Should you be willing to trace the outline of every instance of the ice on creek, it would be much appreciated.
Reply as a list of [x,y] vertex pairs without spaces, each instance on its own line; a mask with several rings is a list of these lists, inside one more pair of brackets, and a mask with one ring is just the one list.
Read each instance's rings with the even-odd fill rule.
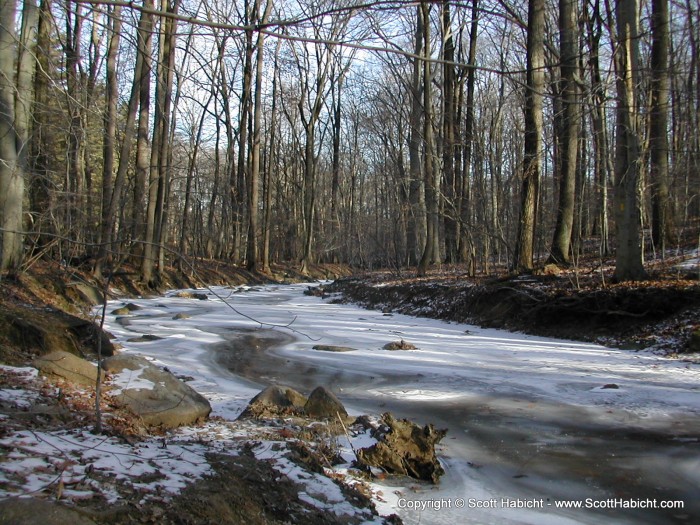
[[[378,508],[386,514],[397,512],[406,523],[592,524],[601,523],[667,523],[675,514],[652,512],[587,511],[558,508],[493,508],[475,503],[497,499],[602,501],[608,497],[675,496],[686,501],[687,508],[677,514],[687,522],[700,519],[694,491],[700,484],[700,456],[696,439],[700,434],[700,370],[697,365],[643,351],[621,351],[594,344],[551,339],[395,314],[391,315],[303,295],[304,285],[189,290],[208,299],[178,297],[175,291],[158,298],[129,300],[141,308],[126,316],[106,315],[106,329],[114,335],[123,352],[140,355],[182,377],[211,402],[214,416],[233,421],[269,380],[289,385],[307,393],[319,383],[331,387],[352,414],[389,412],[449,430],[439,450],[446,473],[438,487],[409,482],[378,482],[374,486]],[[26,441],[29,445],[14,451],[20,461],[34,461],[50,452],[57,462],[63,457],[49,441],[74,458],[71,476],[84,476],[84,461],[111,466],[118,477],[120,469],[147,470],[152,462],[163,472],[162,491],[173,491],[190,476],[204,475],[208,468],[196,446],[159,450],[157,441],[139,454],[154,455],[144,465],[136,462],[134,450],[112,441],[90,441],[97,457],[86,457],[50,436],[4,436],[9,442]],[[183,429],[182,439],[212,442],[234,438],[243,431],[213,421],[199,429]],[[335,505],[345,511],[326,479],[309,478],[304,497],[318,505]],[[221,353],[227,350],[247,355],[265,369],[260,373],[246,361],[236,370],[222,364]],[[266,351],[232,345],[244,331],[251,339],[273,340]],[[21,490],[36,490],[52,479],[49,471],[45,477],[28,478]],[[417,350],[384,350],[384,344],[399,340],[410,342]],[[355,348],[348,352],[324,352],[313,349],[317,344]],[[284,473],[295,470],[281,454],[270,458]],[[346,460],[352,459],[352,451],[342,435],[338,440]],[[108,305],[107,313],[124,304],[116,300]],[[16,474],[3,467],[0,471],[5,478]],[[353,436],[355,447],[368,436]],[[56,477],[54,461],[45,465]],[[419,502],[450,501],[442,506]],[[265,448],[260,455],[278,453]],[[660,438],[645,440],[646,434]]]

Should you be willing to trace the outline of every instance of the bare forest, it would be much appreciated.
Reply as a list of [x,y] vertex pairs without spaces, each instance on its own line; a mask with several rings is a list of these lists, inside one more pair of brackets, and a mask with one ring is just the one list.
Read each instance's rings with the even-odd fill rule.
[[438,264],[463,264],[469,274],[489,273],[498,267],[525,273],[548,262],[574,266],[581,257],[614,258],[617,281],[645,279],[645,261],[697,244],[700,195],[700,9],[694,0],[495,0],[450,1],[260,0],[63,0],[0,0],[0,269],[20,273],[41,258],[88,266],[98,276],[128,262],[137,268],[141,282],[157,287],[165,265],[195,264],[198,259],[222,259],[265,273],[276,262],[293,262],[304,271],[313,263],[342,263],[365,269],[415,267],[419,276]]

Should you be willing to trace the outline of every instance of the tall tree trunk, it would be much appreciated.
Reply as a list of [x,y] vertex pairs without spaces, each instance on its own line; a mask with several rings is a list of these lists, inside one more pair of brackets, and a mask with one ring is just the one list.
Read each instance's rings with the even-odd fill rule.
[[[247,268],[252,271],[257,271],[259,262],[259,245],[258,241],[259,219],[259,198],[261,142],[262,112],[262,93],[264,46],[264,36],[262,32],[258,32],[256,44],[256,73],[253,112],[253,131],[251,153],[251,165],[248,195],[248,233]],[[267,1],[261,20],[259,12],[259,1],[254,2],[254,22],[266,23],[272,6],[271,0]]]
[[343,80],[340,74],[335,78],[331,78],[332,131],[332,167],[330,224],[331,222],[331,238],[332,248],[330,254],[330,259],[334,264],[339,262],[340,231],[340,226],[341,222],[339,209],[340,173],[341,169],[340,164],[340,151],[342,124],[342,106]]
[[464,150],[462,183],[460,205],[460,258],[462,262],[468,262],[470,275],[475,274],[475,258],[471,227],[471,198],[472,158],[473,154],[475,117],[474,104],[476,73],[476,56],[479,14],[478,7],[478,0],[473,0],[472,9],[472,15],[469,39],[467,80],[466,111],[465,115]]
[[[82,225],[79,219],[81,215],[85,210],[83,203],[85,175],[83,161],[84,133],[82,113],[84,109],[81,102],[84,88],[80,73],[82,24],[83,20],[82,5],[76,2],[73,9],[71,0],[66,2],[65,25],[65,40],[64,47],[65,57],[67,106],[69,114],[67,162],[68,162],[66,189],[68,197],[65,204],[67,208],[66,216],[67,234],[80,241]],[[70,246],[72,252],[75,246]]]
[[270,251],[272,223],[272,173],[278,173],[279,146],[277,138],[278,107],[279,55],[282,41],[279,38],[275,50],[273,70],[272,89],[272,104],[270,121],[268,165],[265,171],[264,198],[263,236],[262,259],[263,272],[270,272],[271,249]]
[[24,174],[19,163],[17,147],[19,139],[15,125],[15,54],[16,34],[15,30],[16,4],[15,0],[0,0],[0,160],[0,232],[0,271],[14,270],[18,268],[22,260],[23,250],[22,223],[24,183]]
[[592,97],[591,118],[594,143],[594,168],[597,193],[596,206],[598,210],[596,220],[598,224],[597,232],[600,237],[599,247],[601,256],[607,256],[609,252],[609,234],[608,191],[609,181],[614,170],[608,137],[606,104],[607,96],[605,85],[602,79],[599,60],[600,40],[602,33],[602,20],[600,0],[595,0],[592,13],[584,11],[588,28],[588,44],[590,51],[589,63]]
[[529,0],[527,42],[527,75],[525,99],[525,133],[520,218],[514,264],[516,271],[532,271],[534,267],[534,248],[537,210],[539,196],[541,154],[543,119],[542,111],[545,74],[544,64],[545,0]]
[[[138,122],[136,146],[135,176],[133,200],[133,213],[132,240],[137,243],[132,249],[132,253],[135,257],[135,262],[143,266],[145,258],[150,255],[145,252],[151,248],[146,244],[150,241],[147,229],[148,217],[148,196],[150,192],[149,179],[151,160],[151,146],[149,138],[150,120],[152,62],[154,21],[152,15],[144,12],[141,14],[147,16],[144,32],[139,34],[139,43],[142,47],[141,52],[143,63],[138,92]],[[144,6],[153,8],[153,0],[144,0]],[[148,282],[151,276],[143,281]],[[142,268],[142,278],[144,277]]]
[[23,4],[20,39],[18,49],[15,103],[15,127],[17,135],[17,165],[23,179],[30,175],[31,171],[30,156],[33,148],[30,142],[33,132],[33,123],[35,119],[32,112],[36,107],[36,102],[34,89],[37,64],[37,35],[40,12],[35,0],[24,0]]
[[559,0],[560,57],[561,67],[561,103],[563,112],[560,141],[560,178],[559,201],[556,223],[550,257],[550,261],[568,264],[570,261],[570,251],[574,220],[576,179],[578,154],[579,110],[580,103],[576,78],[578,50],[577,42],[578,26],[578,0]]
[[409,192],[410,210],[407,231],[408,265],[418,265],[418,251],[423,249],[422,243],[425,239],[425,204],[422,198],[422,189],[423,181],[421,165],[421,120],[422,108],[421,85],[421,62],[419,58],[423,53],[423,21],[421,7],[417,5],[416,12],[415,47],[414,52],[411,91],[411,101],[409,147]]
[[[142,10],[140,17],[137,32],[137,49],[134,72],[123,135],[123,140],[120,147],[119,162],[114,180],[114,187],[112,191],[108,209],[102,211],[102,241],[95,270],[98,275],[101,271],[101,265],[116,252],[117,244],[114,239],[116,231],[115,225],[122,199],[122,195],[130,162],[133,140],[136,133],[135,129],[137,113],[143,87],[150,85],[152,15]],[[139,207],[133,210],[135,223],[138,216],[143,216],[143,204],[139,201]],[[116,21],[113,30],[117,31]],[[118,52],[118,48],[114,48],[114,53]],[[134,197],[138,195],[135,188]],[[137,153],[137,168],[138,166],[138,151]],[[104,133],[110,132],[106,128]]]
[[649,121],[650,174],[652,194],[652,239],[657,249],[664,255],[667,240],[673,237],[673,217],[668,185],[669,162],[668,158],[669,146],[668,135],[669,89],[670,81],[668,63],[669,41],[669,11],[668,0],[652,0],[652,15],[651,19],[652,41],[651,66],[652,71],[651,102]]
[[33,250],[41,250],[54,240],[50,235],[55,232],[55,227],[49,217],[51,208],[51,187],[48,162],[48,151],[51,140],[51,134],[44,123],[49,112],[48,107],[50,98],[48,73],[49,69],[49,50],[51,46],[51,22],[52,18],[50,0],[41,0],[35,55],[37,61],[33,89],[34,96],[32,112],[32,116],[34,123],[31,127],[30,152],[31,163],[28,173],[29,213],[33,220],[33,229],[37,232],[33,245]]
[[[141,280],[151,286],[157,286],[154,272],[161,242],[163,241],[167,190],[168,190],[170,114],[174,73],[175,43],[177,24],[175,18],[162,18],[159,39],[159,59],[156,77],[156,99],[149,169],[148,200],[144,249],[144,255],[141,267]],[[163,0],[167,5],[167,13],[177,14],[179,0],[171,2]],[[164,269],[159,268],[159,274]]]
[[444,180],[444,202],[445,260],[448,264],[458,262],[458,205],[459,193],[456,186],[455,167],[456,133],[456,126],[455,119],[457,111],[456,105],[455,58],[455,50],[450,11],[448,2],[444,0],[442,5],[443,57],[443,147],[442,151]]
[[17,89],[15,95],[15,126],[18,140],[17,147],[19,167],[26,174],[29,167],[29,155],[30,147],[29,140],[31,135],[32,119],[32,104],[34,100],[34,77],[37,63],[35,58],[37,31],[39,16],[39,9],[35,0],[23,0],[21,29],[17,63]]
[[439,257],[439,193],[438,174],[435,168],[435,153],[431,103],[432,93],[432,78],[430,60],[430,5],[424,1],[420,4],[423,22],[424,53],[423,68],[423,102],[424,172],[424,180],[427,222],[426,235],[426,240],[422,256],[417,269],[418,276],[424,276],[427,272],[428,266],[436,262]]
[[639,197],[639,188],[642,158],[641,154],[638,105],[636,89],[638,85],[639,59],[638,5],[636,0],[619,0],[616,5],[617,25],[617,48],[615,54],[617,100],[615,174],[615,206],[617,250],[616,255],[616,265],[614,277],[617,281],[640,280],[647,276],[643,266],[640,233],[641,223]]
[[101,275],[103,264],[111,238],[111,234],[114,229],[114,216],[108,214],[112,211],[110,207],[113,195],[113,182],[115,159],[117,124],[118,100],[117,58],[121,35],[121,6],[114,6],[108,14],[107,23],[109,38],[106,59],[106,78],[105,101],[106,110],[104,114],[103,125],[103,157],[101,229],[98,239],[100,244],[94,271],[96,276]]
[[[175,134],[178,112],[170,109],[177,108],[182,92],[182,83],[178,82],[173,100],[173,90],[175,75],[175,67],[177,31],[177,17],[181,0],[173,0],[168,4],[167,12],[175,16],[168,18],[165,28],[165,43],[163,62],[165,66],[162,81],[165,87],[163,106],[163,140],[160,145],[159,166],[160,171],[156,209],[156,226],[154,242],[157,249],[158,273],[160,282],[165,270],[165,262],[166,246],[168,242],[168,228],[169,208],[172,180],[173,146],[175,142]],[[188,54],[187,45],[183,53]]]

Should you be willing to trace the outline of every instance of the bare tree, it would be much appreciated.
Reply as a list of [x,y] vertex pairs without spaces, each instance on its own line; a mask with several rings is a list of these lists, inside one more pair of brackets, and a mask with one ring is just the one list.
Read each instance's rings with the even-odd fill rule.
[[544,66],[545,0],[529,0],[527,32],[527,75],[525,101],[525,127],[524,156],[522,174],[521,205],[514,265],[518,271],[531,271],[534,266],[534,249],[537,207],[539,195],[543,121],[542,109],[545,74]]
[[423,168],[426,209],[426,239],[422,255],[417,268],[418,277],[426,274],[428,266],[437,262],[439,255],[439,175],[436,166],[436,154],[432,115],[432,78],[430,54],[430,5],[423,0],[420,5],[423,33],[423,147],[424,151],[423,158]]
[[560,158],[560,171],[559,202],[550,258],[553,262],[558,262],[566,264],[570,262],[570,251],[574,220],[576,179],[580,123],[579,118],[580,97],[577,83],[578,57],[577,32],[578,24],[578,0],[559,0],[559,29],[560,41],[562,125],[560,140],[561,147]]
[[22,201],[24,180],[23,175],[19,170],[16,147],[15,113],[14,108],[14,58],[16,2],[12,0],[0,0],[0,159],[0,241],[0,272],[18,267],[22,257],[22,238],[19,233],[22,229]]
[[[259,225],[259,195],[261,155],[262,111],[262,93],[264,46],[264,34],[258,31],[256,43],[256,66],[255,87],[253,105],[253,131],[251,153],[251,165],[248,194],[248,216],[249,220],[248,233],[247,266],[249,270],[254,271],[258,270],[259,256],[260,251],[258,239]],[[259,13],[260,9],[259,1],[255,0],[253,7],[253,23],[266,24],[272,8],[272,0],[267,0],[263,14]]]
[[424,23],[421,6],[417,5],[416,10],[415,44],[413,62],[411,88],[410,92],[411,96],[410,130],[409,139],[409,194],[410,210],[407,233],[407,241],[408,261],[409,265],[417,264],[419,250],[421,250],[425,241],[426,223],[425,204],[423,190],[423,178],[421,166],[421,145],[422,133],[421,129],[422,103],[421,64],[419,57],[423,55],[424,40],[423,35],[424,31],[423,27]]
[[669,111],[669,86],[670,82],[668,61],[669,43],[669,19],[668,0],[652,0],[652,14],[651,21],[652,39],[651,62],[652,75],[651,92],[651,104],[649,118],[650,173],[652,196],[652,236],[655,246],[664,254],[667,240],[673,238],[673,217],[668,185],[669,165],[668,115]]
[[617,45],[615,56],[617,100],[616,124],[615,177],[615,211],[617,244],[615,278],[620,281],[645,279],[646,275],[642,261],[642,252],[640,234],[641,222],[639,201],[641,169],[641,156],[639,110],[637,93],[639,68],[639,15],[637,0],[619,0],[616,5],[616,18]]

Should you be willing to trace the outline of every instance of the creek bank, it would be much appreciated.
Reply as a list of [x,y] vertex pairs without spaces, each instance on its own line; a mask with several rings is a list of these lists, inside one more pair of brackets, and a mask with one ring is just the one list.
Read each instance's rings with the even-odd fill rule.
[[[102,284],[91,276],[89,268],[77,268],[39,261],[27,273],[0,277],[0,364],[9,365],[0,369],[0,390],[6,390],[9,397],[0,395],[0,416],[3,420],[0,439],[27,434],[41,436],[69,433],[71,442],[79,445],[83,435],[90,436],[95,426],[94,361],[101,357],[109,357],[117,353],[108,335],[100,331],[89,310],[102,301]],[[357,522],[337,515],[331,510],[319,509],[300,498],[300,487],[265,461],[237,450],[244,437],[224,453],[215,448],[207,457],[213,473],[189,484],[185,490],[173,498],[146,496],[142,489],[128,485],[149,482],[146,474],[118,481],[97,469],[88,469],[77,485],[67,473],[73,468],[85,469],[92,464],[92,458],[70,464],[62,475],[49,475],[54,480],[32,493],[32,498],[4,498],[0,511],[0,522],[27,523],[95,523],[101,525],[156,523],[172,524],[214,522],[225,524],[280,524],[290,522],[317,524],[344,524]],[[227,264],[205,264],[196,277],[169,269],[162,283],[163,288],[193,288],[207,283],[229,285],[293,282],[310,279],[293,269],[277,266],[270,275],[254,274]],[[144,428],[143,419],[128,412],[105,395],[101,404],[105,434],[94,438],[103,447],[115,440],[120,441],[127,447],[151,447],[151,440],[162,440],[163,454],[176,447],[168,447],[169,434],[163,434],[164,422],[157,422],[157,428]],[[141,287],[134,279],[137,273],[132,269],[126,268],[113,277],[109,290],[110,298],[152,295],[156,290]],[[342,266],[313,267],[311,279],[327,279],[349,274],[348,269]],[[3,491],[18,492],[10,486],[29,482],[22,472],[12,473],[12,483],[3,487]],[[120,503],[108,504],[104,496],[116,489],[122,494]],[[11,453],[25,453],[4,443],[0,448],[0,459]],[[62,456],[68,452],[52,449],[58,456],[58,469],[68,464]],[[34,363],[42,368],[42,378],[29,368],[19,368]],[[124,304],[124,315],[134,313],[133,304]],[[42,456],[51,470],[52,452]],[[368,497],[363,502],[355,498],[357,507],[370,505]],[[84,493],[77,498],[69,494],[82,488]],[[211,422],[207,425],[227,426],[227,422]],[[155,378],[151,384],[171,382]],[[207,402],[202,409],[208,415],[210,408]],[[39,517],[35,511],[40,505],[43,509]],[[89,451],[92,445],[86,444],[81,450]],[[204,417],[200,410],[194,419]],[[192,447],[203,445],[198,441]]]
[[544,275],[523,276],[500,279],[482,279],[437,277],[424,279],[399,278],[379,274],[340,278],[316,293],[337,303],[355,303],[365,308],[477,325],[486,328],[497,328],[537,335],[601,343],[610,346],[635,349],[655,347],[670,355],[698,351],[692,335],[700,328],[700,284],[696,281],[653,282],[603,287],[593,286],[577,289],[566,279]]

